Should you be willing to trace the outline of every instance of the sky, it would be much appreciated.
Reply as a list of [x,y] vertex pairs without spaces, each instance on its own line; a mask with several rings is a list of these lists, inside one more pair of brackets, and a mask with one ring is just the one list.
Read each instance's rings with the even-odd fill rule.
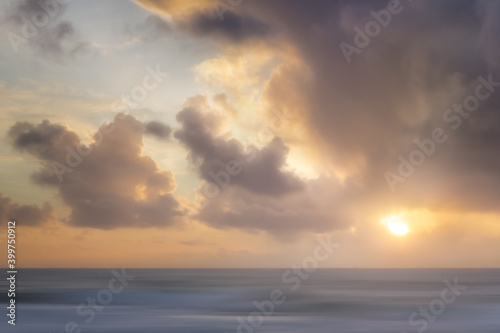
[[[428,267],[500,267],[500,43],[500,2],[492,0],[293,1],[279,0],[137,0],[133,1],[23,0],[0,3],[0,218],[5,222],[16,219],[18,267],[87,267],[218,268],[289,267],[311,256],[320,239],[330,239],[340,245],[321,267],[417,268]],[[1,231],[0,243],[7,243],[6,228]]]

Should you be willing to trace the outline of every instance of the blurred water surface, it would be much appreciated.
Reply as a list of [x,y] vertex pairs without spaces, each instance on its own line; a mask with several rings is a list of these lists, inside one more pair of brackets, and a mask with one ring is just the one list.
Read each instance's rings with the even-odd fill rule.
[[[15,328],[7,324],[7,284],[5,278],[1,283],[0,301],[4,309],[3,319],[0,325],[0,332],[38,333],[65,332],[66,322],[77,323],[76,329],[69,326],[68,332],[157,333],[161,332],[182,333],[213,332],[385,332],[417,332],[425,327],[423,323],[410,325],[409,317],[421,307],[428,307],[433,300],[439,300],[446,285],[443,281],[458,279],[458,283],[467,287],[452,303],[446,305],[444,312],[432,320],[427,320],[426,332],[481,333],[500,333],[500,269],[319,269],[306,278],[298,278],[292,273],[284,283],[282,277],[286,269],[125,269],[127,274],[135,276],[120,293],[112,294],[112,302],[101,308],[93,308],[87,305],[87,298],[95,298],[98,293],[109,288],[109,281],[114,277],[111,269],[23,269],[18,272],[17,317]],[[269,300],[272,289],[281,289],[286,299],[285,303],[275,305],[273,314],[255,317],[259,312],[254,303]],[[241,324],[253,312],[255,325]],[[300,284],[296,290],[291,289],[298,280]],[[419,314],[414,320],[423,320]],[[80,314],[76,313],[80,304]]]

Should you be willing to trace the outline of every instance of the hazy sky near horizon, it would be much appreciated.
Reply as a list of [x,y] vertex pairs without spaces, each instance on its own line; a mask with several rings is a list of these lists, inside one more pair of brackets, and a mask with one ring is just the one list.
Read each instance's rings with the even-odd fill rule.
[[[330,235],[340,246],[321,267],[500,267],[500,2],[492,0],[347,1],[225,0],[47,1],[23,0],[1,2],[0,9],[0,218],[17,220],[19,267],[287,267],[312,255],[318,238]],[[410,230],[401,236],[389,220]],[[4,228],[0,242],[6,243]]]

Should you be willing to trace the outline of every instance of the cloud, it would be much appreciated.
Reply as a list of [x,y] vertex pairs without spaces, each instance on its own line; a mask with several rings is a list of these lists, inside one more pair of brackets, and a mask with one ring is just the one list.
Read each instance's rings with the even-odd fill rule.
[[33,205],[22,205],[15,203],[13,203],[11,199],[0,194],[0,218],[4,221],[16,221],[16,226],[38,226],[53,219],[53,208],[49,203],[45,203],[40,207]]
[[[244,144],[224,131],[225,119],[222,115],[202,109],[200,101],[192,100],[176,115],[180,126],[173,134],[189,152],[189,159],[205,185],[219,181],[227,185],[194,215],[212,226],[263,230],[276,234],[291,231],[339,229],[353,224],[358,211],[377,211],[372,207],[379,206],[383,212],[391,207],[426,208],[436,210],[499,211],[494,199],[500,195],[500,161],[496,150],[500,142],[499,94],[494,94],[454,132],[443,120],[443,113],[473,90],[480,75],[494,74],[495,80],[500,80],[497,52],[498,8],[490,1],[448,1],[436,2],[405,2],[401,13],[392,16],[390,23],[348,62],[339,46],[343,41],[355,45],[355,26],[363,29],[368,21],[373,19],[371,12],[383,10],[388,1],[317,1],[313,6],[307,3],[284,1],[249,1],[232,12],[225,12],[223,21],[218,18],[211,2],[141,1],[141,5],[156,14],[146,20],[142,29],[163,35],[174,31],[205,39],[215,39],[221,48],[217,59],[207,60],[195,67],[206,83],[218,83],[214,103],[236,122],[241,100],[251,83],[263,88],[259,93],[264,110],[291,110],[297,117],[290,120],[286,132],[257,148]],[[103,202],[129,226],[141,225],[133,216],[141,216],[146,201],[159,211],[158,200],[172,200],[167,211],[156,214],[175,219],[178,203],[171,194],[176,185],[172,174],[158,169],[150,158],[141,155],[142,136],[148,134],[167,139],[172,130],[159,122],[143,124],[116,118],[114,124],[128,134],[111,133],[99,146],[90,145],[93,151],[60,185],[52,170],[51,161],[65,161],[68,146],[76,150],[81,141],[74,132],[50,123],[39,124],[19,123],[11,131],[11,142],[17,148],[28,152],[41,160],[43,168],[32,177],[36,182],[57,187],[64,201],[73,209],[72,223],[85,225],[90,219],[104,225],[108,211],[97,203]],[[428,138],[436,127],[446,128],[450,139],[392,194],[388,187],[383,172],[397,170],[399,156],[406,156],[417,147],[414,140]],[[328,171],[316,179],[304,179],[298,176],[289,159],[299,144],[307,146],[305,150],[320,152],[321,158],[309,160],[310,156],[296,158]],[[278,54],[273,60],[259,66],[244,58],[250,49],[260,54]],[[228,163],[242,170],[227,182],[222,173],[227,171]],[[242,67],[241,73],[254,73],[243,86],[236,70]],[[121,224],[112,218],[106,227],[114,227]],[[96,192],[95,201],[86,206],[92,192]],[[85,211],[100,212],[98,220]],[[83,180],[89,184],[88,193],[84,194]],[[242,132],[253,130],[241,123]],[[110,193],[100,189],[106,183]],[[261,78],[270,73],[267,83]],[[122,168],[113,169],[114,162]]]
[[[331,165],[331,172],[362,185],[365,190],[363,197],[371,197],[373,202],[406,207],[431,207],[436,210],[451,209],[466,211],[499,211],[492,198],[500,196],[500,162],[497,155],[500,133],[500,120],[497,116],[500,105],[500,90],[493,93],[455,132],[443,119],[443,113],[455,103],[462,103],[465,97],[474,92],[479,76],[487,77],[492,72],[495,81],[500,81],[500,69],[494,57],[498,44],[494,38],[499,14],[492,1],[402,2],[403,12],[392,16],[391,22],[358,53],[352,55],[351,63],[347,62],[339,46],[342,41],[354,45],[355,27],[363,29],[368,21],[374,20],[369,11],[379,11],[385,8],[387,1],[337,2],[317,1],[314,6],[297,2],[266,2],[250,2],[243,9],[241,15],[251,15],[265,22],[275,22],[280,25],[280,42],[288,44],[293,51],[288,59],[284,58],[285,70],[275,71],[266,85],[263,95],[272,108],[280,109],[285,104],[290,104],[299,114],[297,118],[310,135],[309,146],[316,147],[321,153],[321,159]],[[436,126],[445,129],[450,138],[405,182],[397,184],[396,193],[391,193],[384,177],[384,171],[396,171],[399,164],[398,156],[406,156],[417,147],[414,141],[428,138]],[[301,67],[287,66],[286,62],[300,59]],[[300,75],[303,68],[307,69],[310,75]],[[491,9],[486,15],[485,7]]]
[[[353,55],[349,64],[339,46],[343,41],[355,45],[355,26],[364,29],[367,22],[374,19],[371,12],[385,9],[388,1],[318,1],[313,4],[285,1],[253,1],[237,8],[237,12],[226,12],[236,21],[229,23],[211,21],[205,9],[191,9],[182,19],[188,23],[186,30],[206,38],[215,37],[225,46],[247,38],[259,41],[259,52],[276,52],[275,44],[286,45],[279,53],[284,64],[274,71],[264,86],[263,97],[268,110],[288,108],[298,114],[289,126],[295,130],[299,127],[308,133],[309,147],[320,152],[322,162],[310,161],[328,170],[330,175],[340,175],[345,182],[359,186],[362,190],[351,191],[351,187],[340,187],[345,194],[337,194],[343,203],[346,197],[358,203],[361,210],[375,206],[386,207],[428,208],[438,211],[449,209],[474,212],[499,211],[494,199],[500,195],[500,161],[497,157],[500,134],[500,119],[497,115],[500,107],[500,92],[496,92],[454,132],[443,119],[444,112],[474,91],[479,76],[487,77],[492,72],[495,81],[500,81],[500,68],[496,60],[499,10],[493,1],[448,1],[435,2],[400,2],[403,8],[377,36],[369,38],[369,44]],[[243,145],[234,139],[223,138],[217,134],[222,121],[216,117],[187,108],[177,116],[184,128],[174,135],[189,148],[192,161],[197,163],[200,176],[207,182],[214,181],[209,172],[218,173],[230,159],[243,160],[245,171],[233,179],[229,187],[233,197],[222,194],[201,211],[200,216],[213,221],[227,213],[227,223],[238,221],[227,212],[234,198],[241,197],[247,202],[261,202],[249,195],[276,195],[283,199],[293,192],[302,194],[309,185],[284,168],[289,149],[293,148],[295,131],[290,131],[257,152],[262,157],[250,162],[244,160]],[[429,138],[436,127],[445,129],[449,139],[409,178],[392,193],[383,174],[387,171],[397,172],[400,156],[406,156],[417,147],[414,140]],[[229,28],[245,17],[249,17],[264,28],[258,33],[239,33]],[[252,51],[255,45],[240,44],[237,53],[230,49],[219,57],[225,59]],[[242,224],[246,226],[265,219],[256,215]],[[215,68],[210,74],[223,76],[224,72]],[[279,34],[271,34],[275,27],[279,27]],[[238,100],[238,96],[227,95],[230,100]],[[249,193],[237,192],[236,187]]]
[[500,24],[498,18],[500,15],[500,3],[493,1],[481,1],[478,5],[482,24],[481,31],[478,38],[479,47],[483,48],[485,60],[493,67],[500,67],[500,47],[497,43],[491,42],[496,40],[496,36],[500,33]]
[[272,31],[271,27],[267,24],[253,17],[246,15],[237,14],[233,12],[226,12],[224,15],[224,20],[222,20],[213,12],[209,13],[205,12],[198,12],[190,17],[179,22],[178,25],[180,29],[193,35],[200,38],[209,37],[217,38],[234,43],[242,42],[254,38],[262,38],[268,36]]
[[[249,40],[263,38],[271,35],[274,31],[271,25],[247,13],[228,10],[229,6],[219,8],[217,3],[212,3],[204,1],[158,1],[143,0],[135,2],[154,13],[154,20],[149,19],[140,25],[142,30],[147,27],[148,29],[153,28],[153,35],[177,32],[190,35],[199,38],[211,38],[219,41],[223,43],[241,43]],[[168,24],[156,15],[166,16],[169,22]],[[223,15],[219,12],[223,10]]]
[[66,153],[65,147],[76,147],[81,142],[76,133],[68,130],[64,126],[56,124],[51,124],[48,120],[44,120],[41,124],[35,125],[28,122],[18,122],[9,129],[8,136],[14,148],[22,151],[26,151],[38,158],[42,160],[64,161]]
[[236,161],[244,171],[232,180],[231,183],[256,193],[279,196],[296,191],[302,190],[304,186],[303,182],[291,172],[285,170],[288,149],[279,138],[276,138],[265,147],[261,149],[252,148],[246,152],[241,143],[234,139],[227,140],[222,137],[218,137],[216,133],[221,124],[221,119],[212,113],[204,113],[194,106],[185,108],[177,114],[177,119],[183,127],[176,131],[174,135],[180,141],[189,149],[192,162],[197,163],[199,174],[205,181],[212,181],[216,174],[232,161]]
[[29,153],[40,160],[41,168],[31,175],[36,184],[54,187],[63,201],[72,211],[66,221],[69,225],[102,229],[112,229],[120,227],[163,227],[175,224],[180,218],[179,204],[172,194],[176,187],[174,176],[170,171],[161,170],[152,158],[142,154],[144,125],[130,115],[118,114],[113,122],[102,126],[95,134],[93,143],[83,146],[77,134],[65,127],[45,121],[36,125],[26,122],[18,122],[9,129],[8,137],[12,145],[18,149]]
[[343,187],[331,179],[308,180],[305,184],[306,189],[279,197],[263,195],[240,187],[230,186],[221,190],[219,195],[205,199],[200,209],[194,217],[216,228],[236,228],[252,232],[259,231],[264,231],[282,239],[296,238],[299,233],[310,232],[325,232],[335,230],[345,230],[354,224],[356,219],[356,212],[351,210],[351,205],[346,199]]
[[145,124],[145,133],[148,134],[152,135],[160,139],[164,140],[169,139],[172,130],[168,125],[158,121],[151,121]]
[[301,179],[288,169],[286,160],[289,150],[280,138],[275,138],[262,148],[244,147],[238,140],[219,134],[223,129],[223,118],[213,112],[200,110],[205,103],[205,98],[198,96],[188,100],[184,109],[178,113],[177,118],[182,127],[173,134],[179,140],[188,148],[191,162],[195,165],[200,176],[205,182],[200,188],[198,193],[201,198],[201,208],[192,216],[216,228],[237,228],[253,231],[266,231],[278,237],[289,238],[301,232],[307,232],[344,229],[349,227],[354,220],[352,215],[345,209],[349,206],[347,192],[342,193],[343,186],[338,182],[329,178],[310,180]]
[[6,12],[3,17],[4,22],[10,27],[8,37],[12,47],[19,52],[24,47],[28,47],[37,53],[49,59],[61,62],[76,55],[87,51],[88,47],[87,43],[82,41],[79,36],[72,23],[62,19],[65,10],[66,4],[61,4],[57,1],[20,0],[12,2],[11,6],[7,8]]
[[231,104],[228,100],[227,95],[223,93],[222,93],[215,95],[213,98],[214,103],[226,114],[232,116],[236,116],[237,113],[235,108]]

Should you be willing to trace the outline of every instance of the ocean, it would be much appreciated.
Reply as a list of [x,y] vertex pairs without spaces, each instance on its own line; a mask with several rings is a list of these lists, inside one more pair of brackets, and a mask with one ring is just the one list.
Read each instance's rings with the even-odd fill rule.
[[15,327],[8,324],[7,293],[8,286],[6,278],[0,283],[2,292],[0,299],[4,313],[0,328],[1,332],[35,333],[86,332],[140,333],[257,332],[350,332],[391,333],[411,332],[500,333],[500,269],[320,269],[309,272],[296,272],[285,269],[117,269],[19,269],[17,278]]

